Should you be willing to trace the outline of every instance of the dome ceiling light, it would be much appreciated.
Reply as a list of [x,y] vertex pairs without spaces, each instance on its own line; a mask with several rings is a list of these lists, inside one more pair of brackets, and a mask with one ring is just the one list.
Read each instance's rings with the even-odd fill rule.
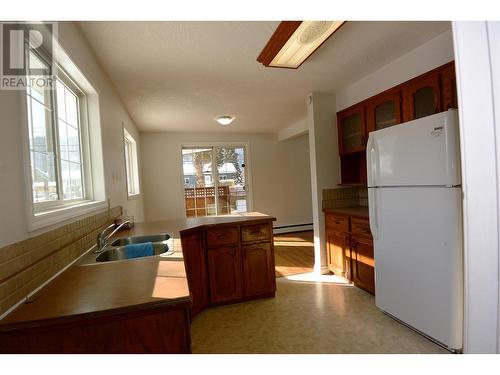
[[233,122],[234,118],[234,117],[226,115],[222,115],[224,116],[219,116],[215,119],[220,125],[224,125],[225,126],[229,125]]

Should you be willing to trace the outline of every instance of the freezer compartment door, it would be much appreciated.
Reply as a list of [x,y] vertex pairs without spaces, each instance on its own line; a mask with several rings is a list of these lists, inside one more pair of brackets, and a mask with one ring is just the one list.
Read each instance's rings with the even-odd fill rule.
[[461,200],[461,188],[426,188],[385,188],[375,189],[378,235],[374,242],[376,285],[376,305],[380,308],[434,339],[454,349],[462,349],[463,299],[463,266]]
[[458,121],[457,110],[450,110],[392,127],[370,133],[367,150],[368,186],[455,186],[461,184]]

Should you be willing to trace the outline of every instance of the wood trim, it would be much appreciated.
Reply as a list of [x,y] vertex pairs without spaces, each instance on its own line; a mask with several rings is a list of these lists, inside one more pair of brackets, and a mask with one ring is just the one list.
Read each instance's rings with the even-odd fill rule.
[[442,110],[445,111],[451,108],[458,108],[458,100],[456,80],[456,73],[454,61],[452,61],[444,66],[440,71],[440,81],[442,89],[441,92],[441,98]]
[[257,58],[257,61],[268,67],[269,65],[276,55],[286,43],[303,21],[282,21],[278,26],[269,40]]

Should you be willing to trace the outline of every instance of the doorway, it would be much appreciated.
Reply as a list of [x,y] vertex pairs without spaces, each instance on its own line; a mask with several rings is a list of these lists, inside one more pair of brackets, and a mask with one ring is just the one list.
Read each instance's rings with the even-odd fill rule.
[[216,216],[247,212],[248,206],[247,167],[247,155],[246,146],[242,145],[218,145],[198,147],[182,146],[182,162],[185,208],[186,217]]

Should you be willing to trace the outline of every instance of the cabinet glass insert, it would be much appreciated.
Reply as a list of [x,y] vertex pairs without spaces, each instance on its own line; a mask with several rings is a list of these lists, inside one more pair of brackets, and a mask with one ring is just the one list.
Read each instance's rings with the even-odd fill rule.
[[398,122],[396,120],[395,105],[394,101],[390,100],[378,105],[375,109],[375,129],[378,130],[386,128],[394,125]]
[[351,115],[346,117],[341,120],[342,137],[342,141],[343,151],[351,151],[356,150],[363,147],[363,140],[364,140],[362,124],[361,113],[355,113]]
[[435,113],[434,102],[434,88],[430,86],[426,86],[419,89],[413,94],[414,108],[414,118],[416,119],[431,115]]

